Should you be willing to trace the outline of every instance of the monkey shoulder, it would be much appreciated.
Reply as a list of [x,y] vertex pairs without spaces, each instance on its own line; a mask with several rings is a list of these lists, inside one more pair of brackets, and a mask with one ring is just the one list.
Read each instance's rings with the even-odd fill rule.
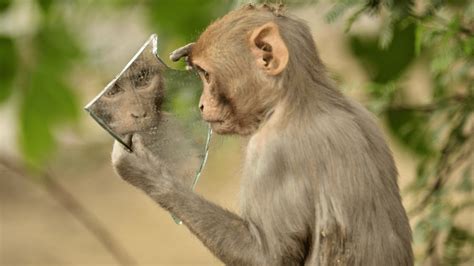
[[[251,138],[247,147],[247,154],[245,162],[243,184],[242,188],[245,190],[241,195],[246,195],[246,201],[254,203],[258,201],[276,201],[280,204],[265,204],[265,206],[274,206],[278,208],[269,211],[274,211],[291,212],[291,210],[299,210],[302,206],[309,210],[311,204],[308,200],[308,195],[311,185],[309,179],[304,176],[304,169],[300,167],[301,164],[295,161],[295,153],[298,153],[286,139],[286,135],[290,133],[285,129],[277,130],[274,128],[270,131],[260,135],[258,133]],[[299,194],[302,197],[294,197]]]

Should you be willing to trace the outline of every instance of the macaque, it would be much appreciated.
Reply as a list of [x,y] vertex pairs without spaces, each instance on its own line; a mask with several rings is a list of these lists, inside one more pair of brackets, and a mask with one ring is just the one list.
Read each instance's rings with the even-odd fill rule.
[[203,83],[203,90],[199,105],[204,120],[210,123],[214,132],[221,134],[236,134],[249,137],[243,169],[240,216],[210,202],[193,192],[172,176],[161,162],[162,158],[154,156],[145,149],[140,136],[132,136],[133,153],[129,153],[115,145],[113,153],[113,164],[117,173],[125,180],[142,189],[156,202],[181,220],[189,229],[215,256],[227,265],[413,265],[410,226],[401,200],[397,183],[397,170],[389,148],[372,115],[360,105],[344,96],[329,79],[324,66],[319,57],[309,29],[306,24],[284,13],[280,7],[248,5],[231,12],[210,25],[194,43],[176,51],[171,58],[176,60],[184,56],[192,68],[198,71]]

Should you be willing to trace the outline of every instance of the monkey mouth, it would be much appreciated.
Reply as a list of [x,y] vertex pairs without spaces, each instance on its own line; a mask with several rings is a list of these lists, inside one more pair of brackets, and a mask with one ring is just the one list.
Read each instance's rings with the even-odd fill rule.
[[213,124],[220,124],[224,123],[224,120],[216,119],[214,120],[204,120],[208,123]]

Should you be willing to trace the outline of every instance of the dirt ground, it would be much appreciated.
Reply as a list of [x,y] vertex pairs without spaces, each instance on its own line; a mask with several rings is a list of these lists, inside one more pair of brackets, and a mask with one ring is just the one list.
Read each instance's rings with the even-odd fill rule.
[[[188,230],[185,226],[175,224],[170,215],[159,207],[139,191],[119,179],[113,172],[109,162],[110,145],[94,151],[88,159],[84,159],[83,151],[77,152],[76,156],[66,155],[59,158],[52,171],[55,178],[85,206],[100,222],[106,226],[116,239],[139,265],[221,265]],[[94,236],[38,183],[19,176],[0,166],[0,200],[1,204],[0,229],[0,265],[118,265],[114,259]],[[238,165],[240,144],[234,139],[217,140],[219,149],[212,151],[208,166],[199,183],[197,190],[207,198],[232,210],[236,210],[239,180],[238,175],[239,170]],[[60,165],[73,166],[66,169]]]

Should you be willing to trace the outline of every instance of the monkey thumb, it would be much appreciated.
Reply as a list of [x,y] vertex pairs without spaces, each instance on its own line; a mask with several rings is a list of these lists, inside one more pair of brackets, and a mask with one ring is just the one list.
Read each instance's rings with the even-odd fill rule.
[[133,134],[131,141],[132,145],[132,149],[141,147],[145,144],[142,143],[144,143],[143,138],[141,135],[137,134]]
[[114,141],[113,147],[111,155],[111,160],[113,165],[117,165],[120,161],[121,159],[127,151],[124,148],[122,144],[117,141]]

